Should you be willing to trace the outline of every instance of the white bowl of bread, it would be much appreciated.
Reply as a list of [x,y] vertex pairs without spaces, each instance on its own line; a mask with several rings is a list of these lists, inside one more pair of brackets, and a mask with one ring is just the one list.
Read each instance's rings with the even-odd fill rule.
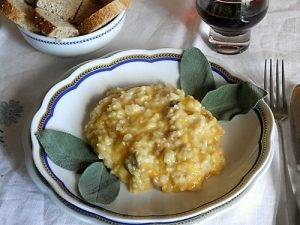
[[0,0],[0,11],[9,19],[18,25],[20,31],[27,42],[36,49],[40,51],[48,54],[67,57],[72,56],[76,56],[86,54],[97,50],[103,47],[113,39],[120,31],[124,22],[126,14],[126,9],[131,5],[131,0]]

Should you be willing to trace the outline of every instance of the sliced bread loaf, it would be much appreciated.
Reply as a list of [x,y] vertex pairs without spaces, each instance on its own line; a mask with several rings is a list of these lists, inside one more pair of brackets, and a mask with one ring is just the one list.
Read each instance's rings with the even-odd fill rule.
[[63,19],[67,21],[72,21],[74,18],[76,14],[78,9],[80,6],[82,2],[82,0],[38,0],[36,4],[37,6],[38,7],[43,9],[49,12],[56,14]]
[[115,1],[111,1],[103,7],[85,19],[78,25],[78,29],[81,34],[87,34],[92,32],[100,28],[109,22],[124,10],[128,8],[131,4],[131,0],[113,0]]
[[35,20],[36,25],[40,28],[43,34],[50,37],[59,38],[64,38],[77,36],[79,33],[78,31],[73,25],[59,17],[55,14],[48,11],[40,8],[36,8],[36,13],[34,18]]
[[26,4],[24,0],[0,0],[0,11],[9,19],[23,28],[32,32],[39,32],[39,30],[35,25],[33,21],[34,13],[34,9],[30,6]]

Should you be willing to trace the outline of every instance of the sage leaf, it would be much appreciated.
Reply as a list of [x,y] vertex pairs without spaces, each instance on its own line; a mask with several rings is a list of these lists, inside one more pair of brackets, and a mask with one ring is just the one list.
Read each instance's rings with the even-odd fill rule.
[[82,140],[70,134],[64,132],[53,130],[48,129],[38,132],[36,135],[40,143],[51,160],[57,165],[66,169],[73,171],[79,171],[85,168],[89,165],[94,162],[99,161],[99,160],[95,153],[92,151],[90,146]]
[[212,72],[211,67],[208,61],[202,52],[197,48],[193,47],[184,51],[180,64],[180,85],[182,90],[187,94],[192,96],[197,100],[201,101],[206,94],[210,91],[215,89],[215,83]]
[[79,179],[78,188],[81,195],[85,200],[93,204],[98,205],[105,204],[109,204],[115,200],[118,195],[120,188],[120,183],[117,177],[111,174],[110,173],[103,164],[102,162],[95,162],[86,169]]
[[230,120],[236,115],[241,114],[245,114],[255,107],[259,100],[263,99],[267,94],[267,92],[251,83],[247,82],[235,84],[230,84],[224,85],[215,90],[208,93],[204,98],[201,103],[204,107],[208,110],[219,120]]

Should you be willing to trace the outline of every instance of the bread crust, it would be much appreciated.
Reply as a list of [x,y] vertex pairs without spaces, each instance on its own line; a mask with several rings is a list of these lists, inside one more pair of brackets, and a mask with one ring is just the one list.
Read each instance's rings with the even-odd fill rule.
[[78,10],[76,15],[75,16],[74,20],[72,22],[73,24],[78,25],[84,20],[97,11],[102,7],[104,6],[103,2],[98,0],[83,0]]
[[73,25],[57,16],[54,14],[43,9],[37,8],[36,11],[34,21],[35,19],[36,26],[37,26],[41,29],[43,34],[49,37],[60,38],[66,38],[71,37],[78,36],[79,32],[78,31]]
[[91,15],[82,22],[79,24],[78,29],[81,34],[87,34],[92,32],[100,28],[109,22],[119,14],[130,6],[131,2],[131,0],[114,0],[97,11]]
[[34,19],[35,25],[41,29],[42,33],[48,36],[50,34],[54,31],[56,27],[50,22],[43,17],[36,11],[35,14]]
[[0,7],[0,9],[5,16],[9,19],[17,23],[20,18],[21,12],[8,1],[6,0],[1,0]]
[[7,18],[20,26],[25,29],[34,32],[39,32],[39,30],[34,24],[33,20],[34,14],[34,10],[31,6],[27,5],[24,1],[20,1],[20,2],[14,4],[14,2],[10,0],[0,0],[0,10]]

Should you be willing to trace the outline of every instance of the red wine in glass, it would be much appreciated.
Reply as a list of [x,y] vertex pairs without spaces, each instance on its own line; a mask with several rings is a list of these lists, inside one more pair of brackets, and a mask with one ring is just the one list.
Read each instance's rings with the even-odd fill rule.
[[250,29],[262,20],[267,13],[268,5],[268,0],[197,0],[196,4],[198,12],[202,18],[203,21],[210,26],[210,31],[208,35],[208,43],[213,49],[221,53],[230,54],[234,54],[239,53],[248,48],[250,41]]

